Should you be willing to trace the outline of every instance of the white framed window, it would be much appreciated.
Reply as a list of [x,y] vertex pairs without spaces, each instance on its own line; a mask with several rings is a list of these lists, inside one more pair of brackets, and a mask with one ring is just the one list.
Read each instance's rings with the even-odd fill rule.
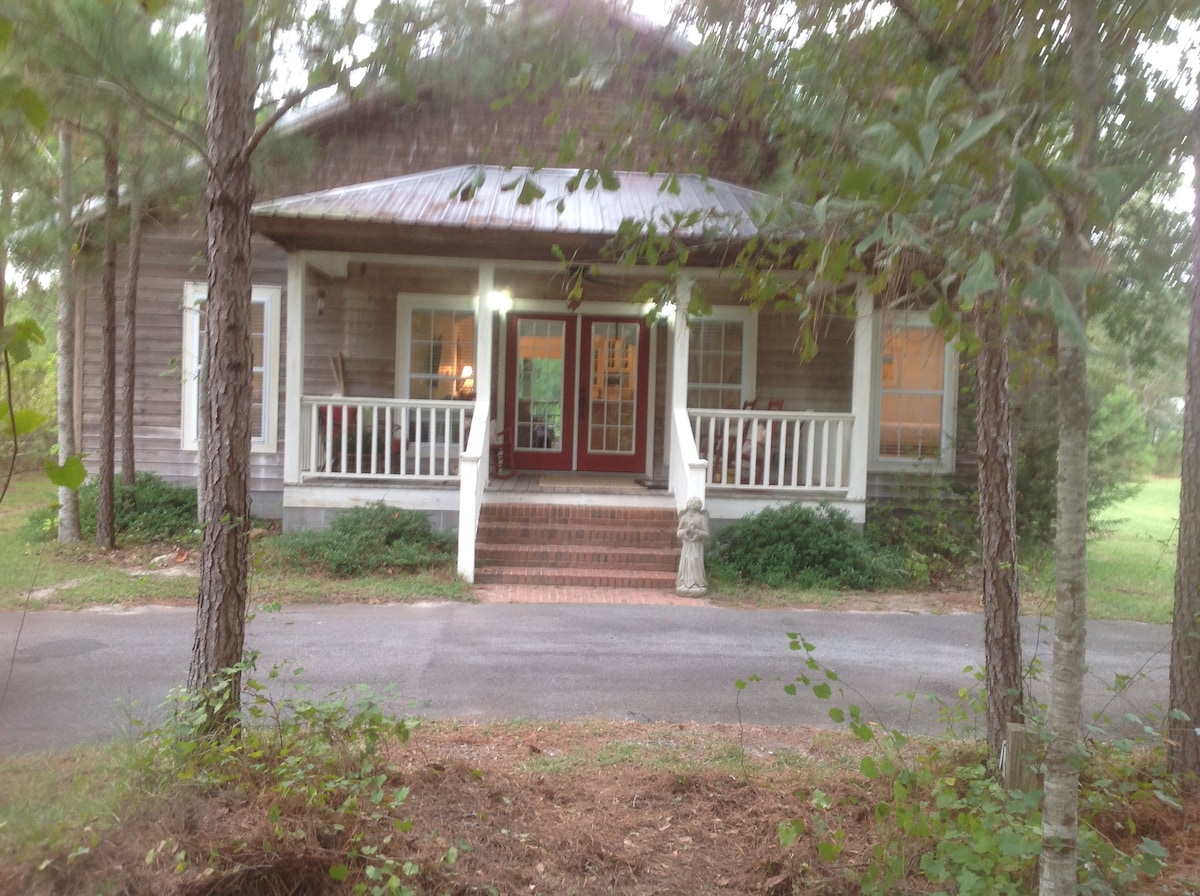
[[954,448],[957,405],[957,351],[940,330],[933,325],[927,312],[893,311],[877,316],[872,429],[872,464],[878,469],[905,468],[948,472],[954,469]]
[[[251,432],[251,451],[270,453],[277,451],[278,431],[278,361],[280,349],[280,321],[282,288],[275,286],[253,286],[251,299],[252,383]],[[186,282],[184,288],[183,317],[181,442],[184,450],[198,449],[200,352],[205,339],[207,284],[202,282]]]
[[689,320],[687,407],[735,410],[742,408],[745,397],[753,397],[755,386],[755,362],[756,318],[739,310],[714,309],[713,316]]
[[398,393],[417,400],[473,400],[475,379],[475,313],[473,302],[469,298],[436,300],[437,306],[424,296],[401,296],[401,303],[407,307],[407,313],[398,315],[401,326],[407,324],[407,333],[401,332],[397,344],[406,356],[398,359]]

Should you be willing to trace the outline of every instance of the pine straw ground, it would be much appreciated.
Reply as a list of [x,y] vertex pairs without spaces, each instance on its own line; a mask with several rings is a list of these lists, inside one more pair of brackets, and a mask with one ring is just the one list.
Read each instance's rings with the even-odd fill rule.
[[[393,844],[392,853],[421,866],[405,883],[421,894],[767,894],[851,894],[862,892],[847,880],[846,867],[862,867],[879,835],[872,807],[892,793],[886,781],[867,782],[855,770],[862,747],[845,734],[812,729],[591,722],[564,724],[474,724],[443,722],[423,726],[407,745],[391,748],[391,780],[412,789],[401,810],[413,826]],[[176,896],[295,896],[352,892],[352,881],[336,885],[327,870],[344,859],[347,834],[312,823],[301,837],[280,837],[270,818],[269,794],[216,792],[134,810],[102,831],[88,853],[68,863],[63,853],[34,855],[0,869],[0,894],[172,894]],[[1113,817],[1107,833],[1128,850],[1143,836],[1155,837],[1171,852],[1169,871],[1141,888],[1142,893],[1184,894],[1200,880],[1200,846],[1193,831],[1200,820],[1200,802],[1194,800],[1180,813],[1151,798]],[[845,830],[844,853],[836,862],[819,858],[816,836],[803,836],[785,850],[777,838],[777,823],[801,814],[812,832],[823,822]],[[898,893],[927,893],[933,888],[913,876]],[[813,812],[815,789],[827,794],[834,809]],[[914,842],[909,867],[914,868],[924,845]],[[376,843],[394,827],[389,823],[374,834]],[[177,865],[183,853],[189,861],[185,871]]]

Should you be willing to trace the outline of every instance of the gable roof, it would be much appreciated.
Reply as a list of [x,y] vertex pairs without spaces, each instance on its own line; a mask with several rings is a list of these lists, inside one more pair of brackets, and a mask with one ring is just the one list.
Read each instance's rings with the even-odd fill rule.
[[517,258],[544,257],[552,246],[596,249],[618,234],[624,222],[653,222],[660,233],[671,228],[685,244],[741,243],[756,235],[755,212],[769,201],[764,193],[697,175],[667,175],[617,171],[617,188],[605,189],[596,177],[581,176],[578,169],[545,168],[539,169],[463,165],[263,202],[253,207],[254,230],[288,248],[400,252],[473,256],[520,248]]

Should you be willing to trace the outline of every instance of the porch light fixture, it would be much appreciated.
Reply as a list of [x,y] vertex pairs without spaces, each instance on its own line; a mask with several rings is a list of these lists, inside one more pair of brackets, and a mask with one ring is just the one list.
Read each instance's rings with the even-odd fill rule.
[[506,291],[493,290],[489,294],[487,302],[488,307],[493,311],[502,313],[506,313],[512,309],[513,301],[510,293]]

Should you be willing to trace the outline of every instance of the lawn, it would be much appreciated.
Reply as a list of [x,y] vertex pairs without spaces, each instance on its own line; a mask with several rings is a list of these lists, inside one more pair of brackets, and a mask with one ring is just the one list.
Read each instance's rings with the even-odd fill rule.
[[[23,475],[14,480],[0,507],[0,568],[6,571],[0,579],[0,609],[82,609],[93,606],[147,603],[172,604],[195,603],[198,586],[198,541],[123,548],[107,553],[87,542],[70,546],[42,540],[30,527],[30,515],[53,504],[56,489],[41,475]],[[276,538],[268,534],[252,542],[251,602],[257,606],[285,603],[355,602],[372,603],[438,599],[462,600],[471,598],[470,589],[449,572],[366,576],[355,579],[336,579],[290,568],[278,557]]]
[[[1100,619],[1123,619],[1140,622],[1170,624],[1172,615],[1180,482],[1175,479],[1155,479],[1147,482],[1133,498],[1112,507],[1103,515],[1101,529],[1088,539],[1088,617]],[[1033,598],[1052,596],[1054,590],[1053,565],[1051,560],[1034,577]]]

